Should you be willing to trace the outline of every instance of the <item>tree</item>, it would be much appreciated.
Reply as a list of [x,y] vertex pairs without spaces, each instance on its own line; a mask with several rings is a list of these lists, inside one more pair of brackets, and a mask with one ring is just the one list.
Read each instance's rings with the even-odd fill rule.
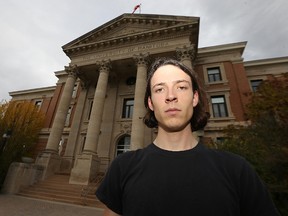
[[[284,73],[282,77],[272,77],[268,80],[263,82],[260,86],[257,92],[253,95],[251,99],[251,103],[249,103],[247,107],[248,111],[248,117],[254,124],[261,125],[265,126],[265,121],[274,121],[279,128],[280,129],[279,134],[280,136],[287,135],[288,129],[288,73]],[[285,140],[279,140],[279,144],[287,147],[288,142]],[[264,122],[261,120],[264,119]]]
[[0,104],[0,167],[0,186],[4,182],[5,176],[10,164],[14,161],[20,161],[22,156],[33,156],[33,152],[38,139],[39,133],[44,123],[44,115],[40,111],[38,107],[31,102],[23,101],[25,102],[13,101],[8,102],[4,102]]
[[275,203],[284,216],[288,214],[287,204],[288,200],[288,73],[287,73],[280,77],[271,77],[260,85],[257,91],[250,96],[250,102],[247,106],[247,111],[246,113],[250,123],[247,127],[241,126],[228,126],[225,131],[227,139],[225,141],[219,148],[234,152],[245,157],[254,167],[263,180],[264,180],[270,189]]

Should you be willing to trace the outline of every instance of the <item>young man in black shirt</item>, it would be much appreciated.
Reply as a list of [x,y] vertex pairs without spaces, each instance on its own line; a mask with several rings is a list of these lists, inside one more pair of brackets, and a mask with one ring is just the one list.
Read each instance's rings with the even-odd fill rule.
[[192,132],[204,128],[208,119],[208,115],[205,111],[203,100],[203,93],[195,72],[176,60],[170,59],[159,59],[153,65],[148,75],[146,93],[144,101],[147,111],[144,121],[149,128],[158,127],[158,134],[153,143],[142,149],[125,153],[117,157],[112,163],[103,182],[95,194],[107,207],[103,215],[110,216],[120,215],[135,216],[159,216],[163,215],[180,216],[192,215],[199,216],[209,216],[213,215],[220,216],[273,216],[279,215],[272,202],[265,186],[251,167],[242,157],[229,153],[208,149],[195,138]]

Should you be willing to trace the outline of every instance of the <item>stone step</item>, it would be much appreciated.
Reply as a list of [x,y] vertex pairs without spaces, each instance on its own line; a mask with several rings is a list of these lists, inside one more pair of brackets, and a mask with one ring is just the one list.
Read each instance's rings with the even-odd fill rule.
[[37,187],[48,188],[53,189],[57,189],[55,190],[59,189],[62,190],[60,189],[66,190],[64,189],[71,190],[78,190],[78,191],[82,189],[82,188],[86,186],[78,185],[69,184],[68,182],[64,184],[54,183],[45,182],[41,182],[34,186]]
[[17,194],[19,195],[23,195],[28,194],[32,196],[44,196],[52,198],[61,198],[61,197],[66,199],[75,200],[85,200],[83,199],[94,201],[92,200],[96,200],[96,196],[92,194],[90,194],[84,197],[85,196],[81,196],[81,195],[79,192],[77,193],[70,192],[62,193],[61,192],[55,193],[55,191],[49,191],[40,189],[38,190],[34,190],[24,189],[26,190],[22,190]]
[[42,193],[51,194],[62,195],[73,196],[77,197],[82,195],[81,190],[67,190],[69,189],[57,190],[52,188],[34,187],[28,187],[30,188],[25,188],[21,190],[21,193]]
[[23,194],[19,193],[20,196],[28,197],[32,198],[45,200],[59,202],[67,203],[72,204],[86,206],[101,208],[104,208],[104,205],[98,200],[94,198],[95,199],[83,199],[85,200],[77,199],[72,199],[65,197],[52,197],[44,195],[38,194],[37,195],[33,194],[26,194],[28,193]]
[[69,184],[69,175],[56,174],[43,181],[39,182],[35,185],[23,188],[19,191],[18,195],[28,197],[53,201],[62,202],[73,204],[89,206],[94,207],[104,208],[104,205],[96,198],[95,193],[97,187],[99,183],[92,183],[88,186]]

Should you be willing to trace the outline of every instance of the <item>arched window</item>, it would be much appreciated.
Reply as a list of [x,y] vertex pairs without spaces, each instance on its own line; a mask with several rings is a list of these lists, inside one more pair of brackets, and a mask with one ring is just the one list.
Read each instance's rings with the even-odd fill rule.
[[116,155],[116,156],[125,152],[129,151],[130,149],[130,137],[129,135],[125,135],[123,136],[119,139],[119,140],[117,144]]

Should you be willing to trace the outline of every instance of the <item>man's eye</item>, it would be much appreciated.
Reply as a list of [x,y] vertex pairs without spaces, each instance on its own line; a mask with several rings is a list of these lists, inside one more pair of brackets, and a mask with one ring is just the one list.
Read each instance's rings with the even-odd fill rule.
[[158,93],[162,92],[164,89],[163,88],[159,88],[154,90],[156,91],[154,92]]
[[181,90],[185,90],[189,87],[185,86],[179,86],[178,89]]

